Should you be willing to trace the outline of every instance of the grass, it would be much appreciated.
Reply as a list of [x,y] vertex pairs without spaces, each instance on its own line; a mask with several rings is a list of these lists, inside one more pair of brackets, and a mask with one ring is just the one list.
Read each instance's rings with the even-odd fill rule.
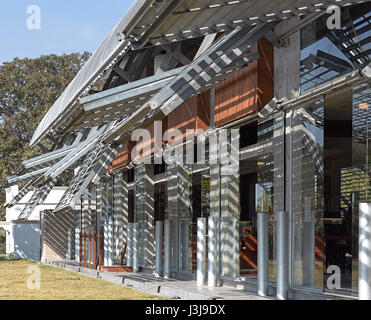
[[[5,261],[0,261],[0,300],[161,300],[164,298],[136,291],[125,287],[82,275],[77,273],[56,268],[49,266],[37,264],[29,260]],[[40,269],[40,289],[27,289],[27,280],[32,275],[27,273],[28,266],[38,266]]]

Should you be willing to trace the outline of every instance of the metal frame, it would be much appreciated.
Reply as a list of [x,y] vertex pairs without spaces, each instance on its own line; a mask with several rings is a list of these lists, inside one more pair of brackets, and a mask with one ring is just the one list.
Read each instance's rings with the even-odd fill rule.
[[15,205],[29,193],[33,187],[34,182],[38,179],[37,178],[33,178],[35,179],[30,180],[18,193],[13,199],[4,205],[4,207],[9,208],[13,207]]
[[[153,0],[137,0],[106,38],[102,44],[85,65],[50,109],[37,128],[30,142],[31,146],[36,145],[49,131],[62,123],[67,123],[76,117],[79,112],[77,99],[87,94],[96,81],[103,79],[105,73],[113,68],[120,59],[134,49],[144,48],[149,45],[161,45],[183,40],[221,32],[227,32],[236,28],[266,23],[272,21],[277,21],[294,16],[299,16],[327,9],[327,5],[332,3],[328,1],[309,0],[282,1],[278,4],[268,0],[262,0],[258,2],[251,0],[224,1],[216,0],[205,0],[201,8],[198,0],[182,0],[157,2]],[[336,5],[348,5],[366,2],[366,0],[339,0]]]
[[88,187],[90,183],[98,183],[100,179],[106,171],[108,167],[112,162],[115,156],[118,152],[121,146],[115,148],[107,147],[103,147],[100,145],[98,145],[90,152],[83,165],[73,179],[69,187],[56,207],[54,212],[62,212],[66,210],[73,209],[75,205],[79,200],[84,190]]
[[9,185],[16,184],[30,179],[35,177],[35,176],[39,177],[39,176],[47,171],[51,167],[46,167],[35,171],[25,174],[21,176],[17,176],[8,178],[7,181]]
[[185,68],[181,67],[176,69],[139,80],[83,98],[79,101],[83,109],[83,113],[73,122],[71,124],[71,129],[74,130],[101,124],[114,120],[120,120],[128,117],[151,98],[155,94],[166,85],[178,74]]
[[35,190],[30,200],[24,208],[19,216],[17,220],[27,220],[30,216],[36,207],[38,205],[44,201],[47,197],[53,188],[56,181],[52,181],[47,184]]
[[121,121],[117,126],[116,130],[111,134],[106,136],[103,143],[110,143],[119,136],[117,140],[121,145],[128,137],[128,132],[136,125],[147,126],[154,121],[163,118],[176,108],[187,99],[192,96],[207,90],[216,83],[223,80],[231,75],[250,62],[255,60],[260,56],[255,52],[251,52],[251,48],[256,42],[273,28],[279,22],[275,22],[253,27],[239,28],[223,36],[188,66],[165,87],[144,105],[140,108],[129,118]]

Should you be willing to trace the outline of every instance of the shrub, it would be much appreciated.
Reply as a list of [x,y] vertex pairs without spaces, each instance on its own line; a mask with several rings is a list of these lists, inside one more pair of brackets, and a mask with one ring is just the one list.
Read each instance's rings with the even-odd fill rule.
[[4,236],[0,236],[0,254],[5,254],[6,248],[6,240]]

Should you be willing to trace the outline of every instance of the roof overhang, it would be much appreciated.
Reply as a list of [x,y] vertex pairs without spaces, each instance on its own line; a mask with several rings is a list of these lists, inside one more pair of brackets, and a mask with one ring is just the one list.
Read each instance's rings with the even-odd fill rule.
[[80,113],[69,125],[69,131],[73,131],[106,123],[115,120],[120,120],[128,117],[160,90],[164,87],[182,71],[185,67],[181,67],[167,72],[164,72],[114,88],[82,98],[80,102],[82,109]]
[[[279,2],[268,0],[238,0],[234,1],[216,0],[175,0],[171,1],[137,0],[131,7],[126,14],[111,32],[50,109],[37,128],[29,145],[34,146],[52,129],[68,119],[74,119],[78,114],[78,98],[85,96],[95,82],[103,77],[105,72],[113,67],[121,57],[130,51],[153,45],[159,45],[221,32],[227,32],[236,28],[248,25],[256,25],[325,10],[330,5],[327,1],[311,0],[284,0]],[[335,5],[348,5],[365,2],[367,0],[338,0]]]
[[138,109],[132,116],[120,122],[115,130],[104,138],[104,143],[115,143],[122,144],[129,136],[135,126],[145,127],[157,120],[164,118],[190,97],[202,93],[243,67],[252,61],[256,60],[259,56],[257,52],[252,50],[252,46],[275,26],[279,22],[271,22],[260,25],[238,28],[225,35],[220,38],[202,54],[190,64],[167,85],[162,89],[144,105]]

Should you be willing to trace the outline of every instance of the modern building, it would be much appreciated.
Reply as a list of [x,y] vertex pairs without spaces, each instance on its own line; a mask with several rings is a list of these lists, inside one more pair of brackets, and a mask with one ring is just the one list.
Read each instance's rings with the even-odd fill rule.
[[[318,294],[329,292],[371,299],[370,140],[370,82],[371,24],[370,1],[265,1],[176,0],[170,1],[137,0],[50,109],[36,130],[30,144],[34,146],[46,139],[54,141],[54,151],[27,162],[28,183],[21,194],[35,187],[38,195],[30,200],[29,207],[44,199],[60,175],[70,168],[75,168],[75,176],[54,211],[45,214],[59,218],[66,214],[74,216],[75,260],[86,265],[87,250],[97,257],[101,254],[105,266],[119,265],[123,262],[135,272],[141,271],[167,278],[197,279],[199,285],[215,286],[230,282],[253,286],[260,295],[272,294],[283,300],[298,292]],[[95,233],[103,235],[104,248],[86,239]],[[80,211],[75,209],[81,199]]]

